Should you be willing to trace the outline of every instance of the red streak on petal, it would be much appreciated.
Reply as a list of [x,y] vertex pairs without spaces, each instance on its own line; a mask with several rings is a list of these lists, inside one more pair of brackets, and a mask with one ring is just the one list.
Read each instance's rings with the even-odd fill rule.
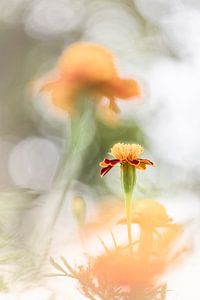
[[106,158],[105,157],[104,162],[109,165],[111,160],[110,160]]
[[100,174],[101,177],[105,176],[112,168],[114,166],[108,166],[106,167],[101,169]]
[[127,162],[132,165],[135,166],[137,166],[139,164],[139,160],[128,160]]
[[104,161],[103,160],[100,164],[101,167],[113,166],[120,162],[120,160],[116,159],[112,159],[112,160],[105,158]]
[[114,166],[115,165],[121,161],[118,159],[112,159],[114,160],[110,160],[110,165]]
[[121,161],[117,159],[113,159],[111,160],[106,158],[105,160],[104,158],[104,163],[108,165],[112,165],[113,166],[119,162]]

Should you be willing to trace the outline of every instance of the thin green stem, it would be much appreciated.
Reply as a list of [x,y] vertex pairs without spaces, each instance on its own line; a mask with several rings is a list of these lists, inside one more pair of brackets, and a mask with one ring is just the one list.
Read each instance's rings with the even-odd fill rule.
[[[81,164],[84,158],[85,154],[87,150],[87,146],[91,143],[92,139],[92,134],[90,135],[86,134],[90,128],[91,134],[94,124],[94,112],[93,105],[88,105],[87,101],[84,102],[80,108],[76,115],[71,121],[71,131],[70,136],[66,136],[69,140],[68,145],[65,141],[64,157],[62,161],[63,165],[61,169],[59,169],[59,173],[55,179],[53,190],[59,192],[59,196],[55,197],[55,201],[53,212],[49,222],[46,227],[36,239],[37,245],[39,239],[39,244],[44,245],[38,269],[41,268],[48,253],[51,243],[51,239],[52,233],[57,223],[64,204],[69,187],[71,183],[74,178],[79,175],[81,168]],[[80,163],[75,163],[78,157]]]
[[[55,183],[62,188],[62,192],[60,198],[59,204],[56,211],[53,222],[54,226],[55,225],[61,210],[70,184],[75,175],[80,172],[80,166],[74,163],[79,157],[83,158],[85,154],[87,147],[86,147],[91,141],[91,136],[87,142],[85,138],[85,133],[91,128],[94,116],[93,105],[88,105],[88,101],[85,101],[74,119],[71,120],[71,127],[70,142],[67,149],[65,149],[64,154],[66,157],[64,160],[64,164],[60,176],[58,176],[59,180]],[[67,148],[67,143],[66,146]]]
[[132,197],[133,189],[135,184],[136,178],[136,174],[135,167],[132,166],[127,163],[122,163],[121,166],[121,172],[122,182],[124,193],[125,207],[127,224],[128,240],[130,252],[131,254],[133,253],[132,244],[132,231],[131,227],[132,219]]

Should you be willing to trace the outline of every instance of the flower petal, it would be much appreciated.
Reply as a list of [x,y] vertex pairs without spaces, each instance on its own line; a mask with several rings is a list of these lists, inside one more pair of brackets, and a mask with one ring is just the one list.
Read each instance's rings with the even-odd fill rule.
[[105,158],[104,161],[100,162],[99,166],[100,165],[102,167],[113,166],[120,162],[120,160],[116,159],[108,160],[110,159]]
[[99,166],[105,168],[103,167],[107,167],[109,165],[103,161],[99,163]]
[[113,166],[120,162],[120,160],[118,159],[107,160],[109,159],[106,160],[110,162],[108,163]]
[[128,163],[134,166],[136,166],[140,163],[138,159],[134,159],[136,160],[127,160]]
[[137,169],[142,170],[146,170],[146,164],[142,162],[141,162],[136,166],[135,166]]
[[113,167],[114,166],[108,166],[106,167],[101,169],[100,174],[101,177],[105,176]]
[[64,78],[61,77],[53,79],[42,85],[41,90],[42,92],[46,92],[50,94],[53,104],[58,107],[65,111],[69,111],[69,112],[73,110],[73,97],[75,93],[75,89],[74,89],[68,85],[67,84],[63,79]]
[[138,159],[139,163],[136,167],[136,168],[141,170],[145,170],[147,165],[154,166],[154,163],[147,159]]
[[93,82],[106,81],[112,78],[117,76],[117,72],[116,68],[114,64],[114,59],[111,52],[105,48],[99,45],[90,43],[86,43],[82,42],[83,43],[76,43],[70,46],[63,54],[60,59],[58,63],[58,69],[61,71],[76,77],[78,76],[81,81]]
[[141,95],[141,91],[139,85],[135,80],[131,79],[127,79],[113,78],[113,79],[109,81],[104,83],[104,86],[102,83],[102,90],[104,90],[105,94],[109,99],[111,95],[119,98],[121,99],[125,99],[134,97],[138,97]]
[[154,166],[154,163],[147,159],[138,159],[139,161],[147,165]]

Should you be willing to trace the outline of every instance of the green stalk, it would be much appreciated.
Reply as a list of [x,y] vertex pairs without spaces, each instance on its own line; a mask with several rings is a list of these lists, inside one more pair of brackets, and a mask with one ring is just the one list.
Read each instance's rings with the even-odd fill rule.
[[[32,233],[33,241],[31,238],[31,244],[34,244],[39,247],[36,253],[40,253],[41,257],[37,263],[39,270],[41,268],[48,253],[51,243],[51,239],[53,231],[57,223],[64,204],[69,187],[73,179],[77,177],[80,173],[81,167],[82,162],[84,161],[84,157],[87,152],[87,148],[91,142],[93,136],[92,132],[95,130],[94,123],[94,105],[83,100],[77,110],[76,116],[71,119],[71,130],[70,137],[68,134],[65,138],[69,137],[69,143],[65,143],[64,156],[62,161],[62,165],[58,172],[54,182],[53,191],[58,193],[58,196],[54,197],[54,204],[50,211],[47,223],[44,229],[39,232],[36,232],[36,236]],[[87,139],[85,135],[89,130],[91,133],[91,135],[87,135]],[[77,157],[79,160],[79,164],[76,163]],[[47,197],[51,195],[51,192]],[[48,206],[48,203],[45,204]]]
[[87,146],[91,143],[92,135],[88,137],[87,141],[85,137],[85,133],[92,128],[94,119],[94,106],[86,100],[79,101],[79,106],[77,110],[76,116],[71,120],[71,126],[70,143],[68,147],[70,149],[65,149],[64,154],[65,158],[64,159],[64,164],[55,182],[55,188],[61,188],[62,192],[59,200],[58,201],[58,205],[55,209],[55,214],[52,220],[51,231],[55,227],[64,203],[66,195],[72,180],[80,173],[81,165],[75,164],[77,157],[83,160],[86,152],[87,152]]
[[122,163],[121,166],[121,175],[123,188],[124,192],[125,206],[126,216],[127,224],[128,240],[130,252],[131,254],[133,253],[132,244],[132,233],[131,229],[132,215],[132,197],[133,189],[135,184],[136,178],[136,171],[135,167],[130,165],[127,163]]

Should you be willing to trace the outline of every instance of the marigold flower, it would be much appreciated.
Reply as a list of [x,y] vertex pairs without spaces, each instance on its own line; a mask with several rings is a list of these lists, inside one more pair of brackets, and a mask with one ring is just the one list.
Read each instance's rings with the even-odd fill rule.
[[109,253],[105,253],[97,258],[94,263],[92,270],[93,275],[98,278],[100,282],[105,278],[109,278],[110,285],[119,286],[130,286],[136,290],[140,289],[151,288],[155,280],[164,270],[164,262],[159,260],[154,260],[150,263],[148,265],[140,260],[140,258],[135,252],[134,256],[127,253],[126,249],[120,248],[115,249]]
[[[100,240],[104,249],[103,253],[95,257],[87,255],[88,259],[87,263],[73,268],[63,257],[62,260],[66,270],[54,261],[51,260],[52,265],[60,272],[67,276],[74,278],[78,280],[80,288],[84,295],[89,298],[96,299],[95,296],[99,299],[142,299],[146,300],[153,299],[166,299],[167,288],[167,284],[164,280],[165,274],[183,260],[184,255],[188,254],[191,248],[185,240],[184,244],[182,238],[184,233],[183,226],[178,224],[172,223],[172,221],[168,216],[165,207],[154,200],[145,200],[137,202],[133,216],[137,216],[140,223],[140,235],[132,241],[132,252],[129,251],[129,245],[119,243],[119,237],[114,235],[111,231],[114,248],[108,247],[104,241]],[[154,223],[154,230],[152,230],[152,223]],[[155,210],[152,213],[151,209]]]
[[[105,278],[109,279],[111,285],[128,286],[133,287],[136,291],[139,289],[152,288],[159,284],[161,278],[167,270],[177,264],[188,250],[183,247],[179,247],[174,251],[173,251],[175,243],[176,245],[182,233],[182,227],[176,224],[171,224],[171,226],[166,227],[163,231],[159,233],[159,237],[155,235],[152,241],[152,249],[146,249],[146,244],[142,244],[142,246],[135,249],[132,255],[127,250],[125,247],[118,247],[103,254],[95,259],[92,268],[91,266],[91,271],[100,283]],[[149,258],[147,261],[143,254],[144,251],[149,251]]]
[[105,158],[100,164],[101,168],[102,167],[100,175],[102,177],[108,173],[115,165],[119,163],[122,164],[127,164],[141,170],[145,170],[147,165],[153,166],[154,164],[150,160],[146,159],[139,158],[139,156],[144,152],[143,147],[137,144],[131,144],[117,143],[111,148],[111,152],[110,154],[115,158],[113,159],[109,159]]
[[101,101],[103,97],[108,99],[107,109],[115,113],[119,112],[119,109],[116,103],[116,98],[125,99],[140,96],[140,88],[137,82],[132,79],[121,79],[118,74],[112,53],[105,48],[99,45],[90,43],[76,43],[68,48],[63,54],[59,60],[56,69],[56,75],[47,81],[42,85],[41,90],[50,93],[54,104],[65,111],[72,112],[75,105],[75,101],[80,93],[87,91],[94,98],[97,103],[101,105]]

